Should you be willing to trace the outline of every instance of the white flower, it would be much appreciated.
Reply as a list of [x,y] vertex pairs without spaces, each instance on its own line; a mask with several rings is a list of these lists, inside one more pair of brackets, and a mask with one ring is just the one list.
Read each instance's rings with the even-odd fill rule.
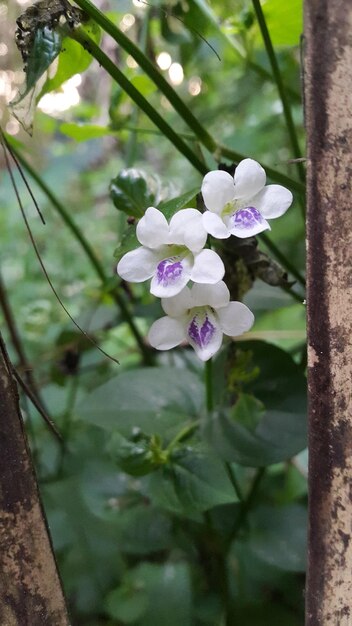
[[177,212],[172,218],[169,225],[163,213],[153,207],[149,207],[144,216],[137,225],[137,237],[142,246],[124,255],[117,266],[117,273],[125,280],[132,282],[142,282],[152,277],[150,292],[155,296],[167,298],[174,296],[180,292],[190,280],[196,283],[216,283],[222,279],[225,271],[223,263],[219,256],[213,251],[209,249],[202,249],[206,241],[207,234],[202,224],[202,214],[195,209],[184,209]]
[[243,160],[238,164],[233,178],[229,173],[219,170],[210,172],[204,177],[201,189],[205,205],[208,210],[203,214],[203,224],[208,233],[217,238],[224,239],[232,235],[241,238],[250,237],[270,228],[267,219],[277,218],[284,214],[291,204],[293,198],[291,192],[283,186],[274,184],[265,186],[266,178],[265,171],[258,162],[248,158]]
[[194,284],[190,290],[187,286],[176,296],[166,299],[162,299],[162,307],[167,315],[153,323],[148,334],[148,338],[151,345],[158,350],[167,350],[175,347],[184,341],[188,341],[202,361],[206,361],[214,355],[221,347],[223,335],[238,336],[250,329],[254,321],[254,316],[247,306],[239,302],[230,302],[229,291],[223,280],[214,285],[204,284]]

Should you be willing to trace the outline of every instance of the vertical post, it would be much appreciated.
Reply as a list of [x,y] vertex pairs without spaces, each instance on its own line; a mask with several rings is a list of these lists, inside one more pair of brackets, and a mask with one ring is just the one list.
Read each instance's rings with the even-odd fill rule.
[[352,626],[352,155],[352,2],[343,0],[305,0],[304,70],[306,127],[308,138],[308,207],[307,216],[308,290],[307,294],[308,324],[309,440],[310,452],[309,481],[309,538],[306,604],[306,626]]
[[61,586],[40,501],[35,475],[25,437],[18,402],[17,388],[11,372],[11,366],[0,334],[0,622],[1,626],[68,626],[69,622]]

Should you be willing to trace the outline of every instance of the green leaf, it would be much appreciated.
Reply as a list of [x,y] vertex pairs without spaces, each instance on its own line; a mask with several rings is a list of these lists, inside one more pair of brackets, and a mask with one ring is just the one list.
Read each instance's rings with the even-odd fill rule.
[[262,602],[264,603],[239,604],[234,608],[233,619],[237,621],[234,623],[245,626],[271,626],[275,625],[290,626],[301,626],[303,622],[300,618],[295,615],[291,607],[287,608],[273,603],[274,602]]
[[254,432],[260,421],[265,410],[261,402],[254,397],[248,394],[240,393],[236,403],[231,412],[231,418],[236,422],[247,428],[250,431]]
[[141,75],[134,76],[131,82],[134,86],[142,95],[146,97],[150,95],[155,92],[157,88],[153,81],[149,77],[145,75],[139,74]]
[[[306,380],[300,369],[286,352],[275,346],[261,342],[248,342],[242,346],[250,352],[253,363],[259,368],[259,376],[248,383],[251,393],[264,405],[265,411],[258,423],[257,408],[252,406],[252,417],[248,415],[249,406],[246,407],[246,414],[240,418],[236,407],[233,418],[224,412],[215,413],[209,417],[204,429],[205,437],[223,459],[229,462],[235,462],[247,466],[258,467],[273,464],[290,458],[306,447]],[[232,367],[236,368],[236,360]],[[242,351],[239,358],[243,358]]]
[[[300,41],[300,37],[303,31],[303,4],[302,0],[290,0],[290,2],[285,3],[280,0],[266,0],[263,4],[263,11],[272,42],[274,46],[298,46]],[[263,42],[259,33],[256,39],[257,45],[263,47]]]
[[187,446],[174,453],[170,462],[152,475],[148,477],[148,491],[154,504],[176,513],[189,516],[205,511],[218,505],[231,503],[239,501],[223,465],[210,451],[202,446],[193,447]]
[[148,595],[144,589],[132,584],[126,584],[109,593],[106,599],[106,610],[110,616],[126,624],[134,623],[146,612],[149,602]]
[[148,192],[147,187],[147,183],[143,175],[135,169],[124,169],[111,181],[110,188],[110,196],[116,208],[124,212],[128,215],[138,218],[142,217],[149,206],[153,204],[154,199],[153,195]]
[[37,82],[59,54],[62,46],[62,34],[45,26],[44,28],[38,28],[36,31],[33,46],[27,62],[26,77],[26,83],[25,90],[21,93],[20,98],[15,100],[16,104],[22,100],[35,86]]
[[186,207],[191,209],[194,205],[194,200],[196,196],[199,192],[199,186],[173,199],[166,201],[160,203],[157,208],[163,213],[168,220],[178,211]]
[[92,391],[76,409],[76,413],[82,421],[94,424],[111,432],[116,431],[129,438],[135,428],[139,428],[147,435],[157,434],[172,437],[184,425],[185,421],[189,422],[193,418],[198,418],[203,406],[204,387],[198,377],[190,372],[174,368],[162,367],[142,368],[124,372]]
[[136,233],[136,226],[130,224],[122,236],[119,246],[115,249],[114,253],[114,257],[119,261],[122,257],[126,253],[137,248],[140,244],[137,238]]
[[82,141],[86,141],[94,139],[113,134],[112,130],[106,127],[94,125],[89,125],[70,123],[64,123],[60,125],[59,129],[61,133],[79,142]]
[[251,534],[247,541],[252,552],[262,560],[271,565],[287,571],[304,572],[306,565],[306,541],[307,513],[306,508],[300,505],[291,505],[280,507],[260,507],[251,512],[250,516],[251,526]]
[[145,436],[141,437],[134,441],[128,440],[118,433],[114,433],[108,445],[109,451],[113,459],[122,471],[136,477],[145,475],[155,470],[159,465],[154,457],[150,438]]
[[122,552],[127,554],[144,555],[162,551],[170,548],[172,540],[172,522],[169,516],[149,505],[145,504],[141,504],[128,509],[119,510],[116,514],[116,526],[118,539]]
[[107,601],[107,609],[111,616],[127,623],[137,622],[139,626],[191,626],[191,582],[188,564],[169,562],[161,565],[148,563],[142,563],[125,574],[121,588],[109,594]]
[[[58,89],[63,83],[76,74],[83,73],[89,66],[93,59],[90,53],[85,49],[80,44],[69,37],[65,37],[62,41],[61,50],[59,55],[57,71],[53,77],[47,80],[41,92],[41,96],[48,92]],[[101,32],[99,26],[93,21],[86,22],[81,26],[96,43],[100,42]]]

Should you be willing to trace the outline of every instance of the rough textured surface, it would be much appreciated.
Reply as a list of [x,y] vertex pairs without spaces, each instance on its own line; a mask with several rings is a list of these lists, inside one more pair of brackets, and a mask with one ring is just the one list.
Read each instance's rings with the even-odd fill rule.
[[352,192],[352,3],[344,0],[305,0],[305,106],[308,146],[308,340],[310,439],[310,518],[306,626],[352,626]]
[[54,558],[40,501],[34,472],[25,438],[19,409],[17,389],[11,373],[9,361],[0,334],[0,581],[0,626],[67,626],[69,622],[67,614],[60,581],[57,572]]

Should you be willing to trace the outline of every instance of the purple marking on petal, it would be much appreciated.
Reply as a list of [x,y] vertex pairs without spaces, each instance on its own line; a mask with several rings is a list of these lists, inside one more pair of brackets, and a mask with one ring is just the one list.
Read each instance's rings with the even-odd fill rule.
[[253,207],[247,207],[240,209],[232,215],[232,225],[238,228],[243,229],[250,229],[263,222],[263,217],[257,209]]
[[198,315],[194,315],[188,329],[188,335],[200,348],[207,346],[210,342],[213,337],[216,330],[214,326],[210,321],[206,314],[204,321],[199,328],[199,324]]
[[157,279],[158,283],[166,287],[171,284],[178,280],[182,274],[183,268],[181,261],[176,261],[175,257],[162,260],[157,267]]

